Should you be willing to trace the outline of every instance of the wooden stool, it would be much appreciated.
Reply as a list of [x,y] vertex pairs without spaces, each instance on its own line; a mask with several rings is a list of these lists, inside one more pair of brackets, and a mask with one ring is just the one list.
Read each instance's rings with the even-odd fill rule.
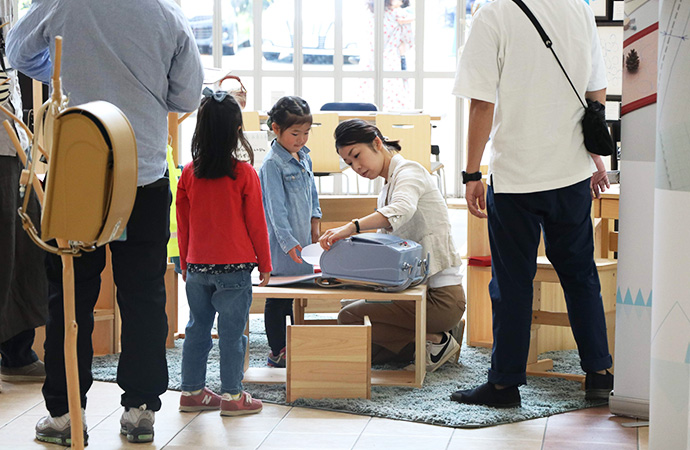
[[[530,349],[527,364],[527,375],[558,377],[584,382],[584,375],[553,372],[547,372],[553,369],[553,361],[549,359],[538,360],[538,354],[553,349],[555,336],[548,336],[548,330],[540,329],[542,324],[561,327],[570,327],[564,299],[557,273],[546,257],[538,257],[537,264],[537,272],[534,279],[533,310]],[[596,259],[597,270],[600,278],[602,299],[604,307],[607,329],[607,337],[610,354],[614,355],[615,331],[615,315],[617,272],[617,260]],[[574,340],[571,335],[566,342],[559,342],[557,347],[566,348],[575,348]],[[554,283],[553,290],[549,293],[543,283]],[[544,341],[544,346],[540,349],[540,341]]]
[[287,371],[286,396],[288,403],[300,398],[371,398],[371,324],[369,318],[364,316],[364,325],[337,325],[337,321],[322,321],[317,325],[291,325],[289,317],[287,319],[287,343],[286,366]]

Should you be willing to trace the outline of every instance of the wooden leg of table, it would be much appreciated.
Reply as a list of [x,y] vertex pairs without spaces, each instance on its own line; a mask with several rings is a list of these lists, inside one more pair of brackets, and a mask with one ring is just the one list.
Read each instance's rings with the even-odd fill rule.
[[416,323],[415,327],[416,331],[415,348],[415,387],[422,387],[423,382],[426,374],[426,301],[415,301],[415,319]]
[[294,304],[294,315],[295,325],[304,325],[304,312],[307,305],[307,299],[294,299],[293,306]]

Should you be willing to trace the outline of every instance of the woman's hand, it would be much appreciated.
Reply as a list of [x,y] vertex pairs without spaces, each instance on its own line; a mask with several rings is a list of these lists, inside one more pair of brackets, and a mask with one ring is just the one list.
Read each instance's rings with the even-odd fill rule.
[[311,220],[311,231],[312,243],[317,243],[319,239],[320,222],[319,218],[312,217]]
[[327,230],[319,239],[319,243],[324,250],[328,250],[331,248],[332,244],[339,240],[346,238],[352,235],[356,230],[355,225],[351,222],[349,223],[337,228]]
[[288,251],[288,255],[291,257],[293,261],[299,264],[303,264],[303,261],[297,252],[301,253],[302,249],[301,245],[297,245],[290,250]]
[[180,272],[182,272],[182,277],[184,282],[186,282],[187,275],[187,271],[188,270],[184,269]]
[[260,272],[260,276],[259,276],[261,281],[259,285],[258,286],[262,287],[268,285],[270,278],[270,272]]
[[607,171],[602,158],[598,155],[590,154],[595,164],[597,171],[593,173],[590,182],[590,186],[592,197],[593,199],[601,197],[601,193],[605,191],[608,188],[610,188],[610,182],[608,178]]

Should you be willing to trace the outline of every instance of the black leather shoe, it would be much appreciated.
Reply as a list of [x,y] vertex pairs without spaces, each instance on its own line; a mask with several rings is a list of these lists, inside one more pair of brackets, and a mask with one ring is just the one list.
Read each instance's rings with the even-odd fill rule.
[[497,389],[494,384],[488,382],[473,389],[467,390],[461,390],[457,391],[451,395],[451,400],[465,404],[470,404],[483,405],[498,408],[504,408],[519,407],[521,404],[521,400],[518,386],[512,386],[502,389]]
[[585,386],[586,393],[585,396],[585,400],[608,400],[611,390],[612,392],[614,379],[613,375],[607,370],[605,375],[599,374],[595,372],[586,373]]

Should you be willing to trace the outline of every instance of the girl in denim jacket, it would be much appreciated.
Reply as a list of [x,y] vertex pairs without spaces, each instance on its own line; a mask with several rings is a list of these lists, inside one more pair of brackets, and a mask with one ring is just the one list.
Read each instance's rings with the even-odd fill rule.
[[[280,99],[268,113],[269,118],[267,123],[276,136],[259,172],[263,193],[263,203],[267,222],[274,276],[313,274],[313,267],[302,260],[300,254],[303,247],[318,241],[319,221],[322,216],[312,170],[312,162],[306,144],[312,124],[312,118],[308,104],[303,99],[293,96],[287,96]],[[286,326],[285,317],[292,316],[292,299],[267,299],[265,306],[265,325],[268,342],[271,350],[267,360],[268,365],[274,367],[285,367]]]

